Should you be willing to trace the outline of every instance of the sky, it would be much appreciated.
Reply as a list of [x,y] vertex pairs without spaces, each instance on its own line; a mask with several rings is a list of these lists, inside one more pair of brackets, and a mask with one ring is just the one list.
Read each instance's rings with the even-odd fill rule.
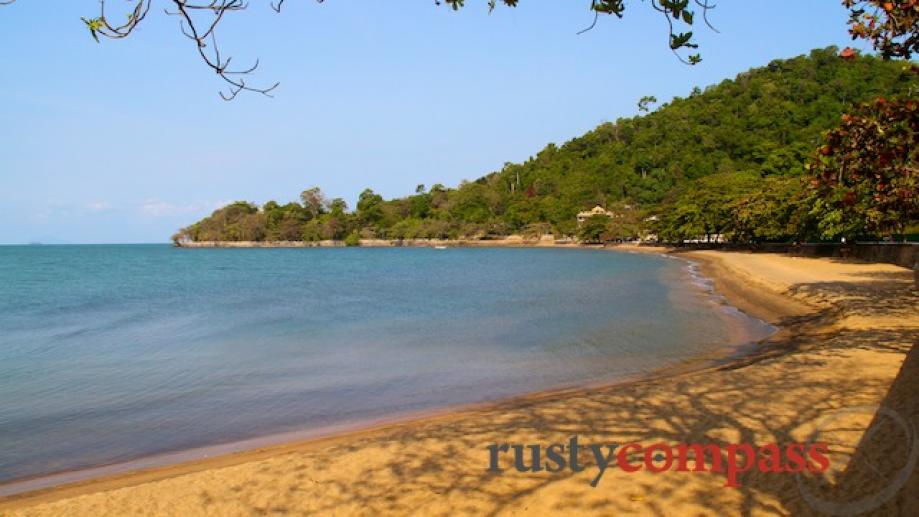
[[[0,227],[0,243],[111,243],[166,242],[175,231],[233,200],[288,202],[310,186],[320,186],[328,197],[344,197],[352,207],[359,193],[368,187],[388,198],[411,194],[418,184],[451,186],[529,158],[550,142],[562,143],[606,121],[636,115],[638,98],[652,94],[663,102],[776,59],[792,57],[826,46],[852,44],[846,30],[846,11],[838,0],[720,0],[710,16],[717,33],[701,25],[694,28],[704,61],[694,68],[680,63],[668,49],[666,23],[646,2],[630,0],[624,20],[604,16],[593,30],[577,35],[591,20],[588,0],[522,0],[516,9],[498,8],[489,16],[485,0],[466,0],[466,8],[455,12],[430,0],[288,0],[281,15],[270,10],[267,0],[250,0],[248,11],[228,14],[220,30],[221,50],[242,65],[260,59],[260,68],[250,81],[266,85],[281,81],[274,98],[251,94],[226,103],[217,95],[222,83],[201,62],[192,43],[180,34],[177,20],[162,11],[170,2],[155,0],[151,13],[128,39],[93,42],[80,18],[97,14],[97,0],[20,1],[0,9],[0,63]],[[126,2],[109,0],[110,19]]]

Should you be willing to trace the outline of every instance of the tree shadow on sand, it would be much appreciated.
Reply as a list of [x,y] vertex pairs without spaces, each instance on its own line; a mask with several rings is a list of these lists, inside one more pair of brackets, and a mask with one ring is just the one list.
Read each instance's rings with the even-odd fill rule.
[[[163,480],[155,491],[141,486],[85,496],[84,502],[65,500],[48,512],[70,513],[68,504],[86,504],[99,514],[129,507],[160,514],[186,515],[189,511],[212,514],[433,515],[585,514],[606,515],[818,515],[820,511],[848,515],[858,510],[875,515],[919,515],[919,475],[910,466],[911,450],[919,445],[919,436],[909,435],[919,424],[919,353],[914,349],[919,339],[919,296],[912,288],[912,274],[906,271],[837,282],[798,284],[787,293],[820,307],[812,314],[782,320],[784,330],[741,359],[693,373],[673,374],[668,378],[531,396],[450,416],[397,425],[313,447],[300,448],[247,463]],[[598,473],[590,450],[582,450],[583,472],[516,472],[512,454],[502,457],[503,473],[489,472],[489,444],[567,444],[575,434],[581,444],[755,444],[825,441],[830,446],[831,470],[819,476],[749,471],[739,475],[740,487],[726,488],[726,473],[704,472],[627,473],[614,466],[606,471],[595,489],[590,483]]]
[[[843,298],[843,302],[812,316],[782,322],[788,330],[743,359],[707,372],[678,375],[664,382],[649,381],[521,399],[487,409],[466,411],[460,417],[393,427],[379,435],[349,441],[318,451],[295,453],[292,461],[264,467],[264,475],[233,497],[272,492],[271,503],[249,506],[253,514],[281,510],[332,514],[405,515],[592,513],[597,514],[697,515],[818,514],[822,508],[844,513],[847,507],[874,498],[863,510],[879,515],[919,515],[919,475],[913,471],[893,494],[884,494],[908,458],[908,434],[886,421],[878,405],[890,409],[914,427],[919,421],[919,356],[914,348],[919,339],[917,327],[845,329],[814,334],[811,327],[852,317],[888,317],[919,311],[919,298],[911,289],[910,274],[881,276],[862,283],[815,283],[794,286],[789,294],[818,299]],[[502,460],[503,474],[488,472],[488,445],[495,443],[538,444],[566,443],[575,434],[581,443],[643,443],[786,444],[816,438],[829,441],[834,464],[832,474],[819,478],[751,471],[740,475],[740,488],[725,488],[726,474],[672,472],[627,474],[614,467],[607,471],[596,489],[588,484],[596,474],[589,451],[582,458],[590,467],[584,472],[515,472],[511,455]],[[868,413],[832,422],[832,429],[820,428],[827,416],[854,407],[867,408]],[[888,365],[903,362],[896,380],[870,373],[872,363]],[[304,470],[290,482],[290,464]]]

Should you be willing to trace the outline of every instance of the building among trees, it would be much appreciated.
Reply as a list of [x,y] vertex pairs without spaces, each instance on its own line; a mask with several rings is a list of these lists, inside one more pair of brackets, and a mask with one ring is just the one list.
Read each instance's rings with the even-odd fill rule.
[[583,224],[586,221],[590,218],[594,216],[604,216],[612,218],[616,215],[614,213],[605,209],[599,205],[596,205],[592,210],[582,211],[577,214],[577,220],[579,225]]

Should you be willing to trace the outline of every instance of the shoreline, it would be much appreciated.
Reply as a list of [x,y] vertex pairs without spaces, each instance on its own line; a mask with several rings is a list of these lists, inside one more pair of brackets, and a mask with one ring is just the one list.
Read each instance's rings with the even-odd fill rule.
[[[527,238],[517,235],[494,239],[360,239],[358,245],[352,247],[380,248],[403,247],[471,247],[475,248],[522,247],[591,247],[567,239],[557,240],[550,235],[537,238]],[[341,248],[348,247],[344,240],[322,240],[320,241],[178,241],[173,243],[175,247],[192,249],[213,248]],[[592,247],[603,247],[599,245]]]
[[[362,419],[308,429],[298,430],[207,445],[191,449],[150,454],[112,463],[18,479],[0,484],[0,510],[5,503],[84,486],[117,478],[139,476],[144,480],[162,478],[152,471],[167,470],[169,476],[186,471],[185,466],[196,466],[191,472],[241,462],[295,448],[300,448],[426,420],[460,417],[471,411],[496,410],[521,403],[599,388],[608,388],[671,378],[718,368],[744,357],[768,339],[754,339],[750,333],[741,329],[736,316],[724,315],[725,324],[731,333],[739,336],[730,343],[715,350],[682,359],[675,363],[642,373],[615,379],[599,379],[552,387],[482,402],[458,403],[440,407],[402,412],[386,417]],[[759,320],[774,327],[773,336],[782,330],[771,321],[735,306],[728,297],[720,295],[714,287],[714,280],[700,270],[710,260],[682,258],[670,248],[646,246],[596,246],[574,244],[553,246],[524,246],[529,247],[555,247],[656,255],[666,258],[676,258],[686,263],[687,282],[694,283],[697,275],[712,286],[696,286],[704,297],[723,298],[723,304],[740,312],[744,317]],[[222,248],[226,246],[215,245],[206,247]],[[521,246],[495,246],[500,247],[525,247]]]
[[[436,248],[456,247],[461,248],[598,248],[618,247],[629,248],[659,248],[665,246],[679,252],[710,250],[738,252],[780,253],[808,257],[831,257],[843,259],[856,259],[871,263],[889,263],[913,270],[919,263],[919,243],[900,243],[856,242],[848,244],[832,243],[804,243],[800,244],[770,243],[755,245],[691,244],[686,247],[672,248],[667,245],[650,243],[586,244],[567,238],[557,240],[551,235],[544,235],[537,238],[512,235],[489,240],[475,239],[360,239],[357,247],[376,248],[399,248],[403,247]],[[320,241],[177,241],[173,242],[173,247],[191,249],[206,249],[343,248],[348,247],[344,241],[324,240]]]
[[58,501],[79,495],[98,494],[116,489],[139,486],[192,474],[202,474],[229,467],[238,467],[283,456],[306,454],[353,443],[380,440],[393,433],[409,432],[416,427],[428,427],[461,422],[490,414],[590,397],[597,391],[612,393],[675,383],[745,367],[764,358],[784,358],[797,349],[788,343],[798,341],[801,334],[812,336],[827,332],[835,323],[836,316],[821,312],[819,305],[775,291],[774,287],[757,281],[749,273],[729,266],[722,252],[676,252],[663,248],[620,246],[617,251],[648,253],[663,253],[698,262],[700,271],[712,281],[715,292],[741,311],[780,327],[777,333],[738,357],[724,356],[720,362],[704,367],[680,371],[671,368],[653,372],[651,376],[640,379],[538,392],[499,401],[426,411],[421,414],[378,423],[371,428],[337,429],[333,435],[319,436],[211,457],[199,458],[183,463],[109,475],[62,486],[21,493],[0,498],[0,511],[12,510],[43,503]]

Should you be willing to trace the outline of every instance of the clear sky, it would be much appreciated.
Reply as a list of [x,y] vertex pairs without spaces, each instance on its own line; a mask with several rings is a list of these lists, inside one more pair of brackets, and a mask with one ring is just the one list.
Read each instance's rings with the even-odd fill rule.
[[261,66],[254,80],[282,83],[274,99],[249,94],[229,103],[216,96],[220,83],[200,62],[190,41],[179,35],[176,19],[162,13],[168,2],[160,0],[138,31],[126,40],[93,42],[79,18],[96,14],[96,0],[21,0],[0,10],[0,76],[0,243],[61,243],[164,242],[176,230],[231,200],[290,201],[306,188],[317,184],[331,197],[343,197],[352,205],[359,192],[368,186],[388,198],[410,194],[418,183],[451,185],[499,169],[505,161],[523,161],[550,142],[561,143],[606,121],[635,114],[639,97],[652,94],[665,101],[775,59],[800,55],[820,46],[851,44],[846,31],[846,11],[837,0],[720,0],[711,17],[720,35],[700,26],[696,30],[704,61],[694,68],[681,64],[668,50],[664,22],[646,2],[630,1],[625,19],[603,18],[592,32],[575,35],[591,21],[587,0],[522,0],[516,9],[500,8],[488,16],[485,0],[466,0],[467,8],[455,13],[428,0],[289,0],[280,16],[269,9],[267,0],[250,0],[249,12],[228,16],[222,30],[222,49],[241,63],[260,57]]

